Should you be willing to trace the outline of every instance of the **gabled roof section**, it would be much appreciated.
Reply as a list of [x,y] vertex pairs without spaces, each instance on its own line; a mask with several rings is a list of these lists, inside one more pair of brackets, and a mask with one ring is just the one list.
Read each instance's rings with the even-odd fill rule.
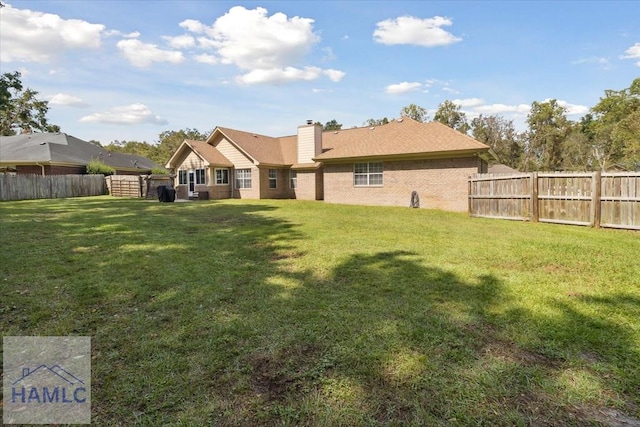
[[323,150],[327,150],[313,159],[319,161],[361,158],[367,158],[400,156],[405,157],[422,155],[429,156],[434,156],[442,154],[469,153],[481,153],[489,150],[488,146],[439,122],[420,123],[410,118],[405,117],[385,125],[350,129],[322,133]]
[[223,136],[245,154],[254,160],[257,164],[280,165],[290,165],[296,162],[296,152],[295,137],[276,138],[259,134],[241,131],[228,128],[217,127],[207,139],[207,143],[214,145],[218,143],[221,136]]
[[189,150],[193,152],[210,165],[229,167],[233,167],[233,164],[221,153],[213,146],[205,142],[192,140],[184,140],[183,142],[174,153],[165,166],[168,168],[173,168],[177,166],[176,163],[181,156],[185,154],[185,151]]
[[203,141],[188,140],[184,142],[186,142],[192,149],[197,154],[204,160],[211,165],[223,166],[228,167],[233,167],[232,161],[230,161],[221,153],[213,146]]

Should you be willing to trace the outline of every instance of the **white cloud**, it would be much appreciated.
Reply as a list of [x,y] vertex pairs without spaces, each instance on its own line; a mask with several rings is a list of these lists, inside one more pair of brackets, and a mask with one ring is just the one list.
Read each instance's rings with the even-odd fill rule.
[[179,25],[180,27],[194,33],[203,33],[207,27],[203,24],[196,20],[188,19],[184,21],[182,21]]
[[452,88],[447,84],[445,84],[442,88],[441,90],[445,92],[447,92],[453,94],[460,94],[460,91],[456,90],[457,89]]
[[81,118],[80,122],[115,124],[131,125],[148,123],[151,124],[168,124],[167,120],[161,118],[153,113],[146,105],[140,103],[136,103],[128,106],[124,106],[116,107],[107,112],[101,113],[95,113]]
[[140,32],[136,31],[129,33],[122,33],[121,31],[117,30],[108,30],[104,32],[105,37],[106,36],[113,37],[113,36],[125,38],[137,38],[141,35]]
[[208,64],[218,64],[219,60],[213,55],[207,54],[199,54],[201,55],[197,55],[193,58],[198,62]]
[[184,61],[183,53],[178,51],[164,50],[159,48],[153,44],[144,43],[136,39],[129,39],[127,40],[122,40],[117,43],[117,46],[125,58],[127,58],[135,67],[143,68],[148,66],[155,62],[167,62],[177,64]]
[[346,74],[336,70],[323,70],[317,67],[306,67],[302,68],[288,67],[284,68],[262,69],[256,69],[237,77],[236,80],[239,83],[248,85],[265,83],[274,84],[280,84],[295,81],[310,81],[315,80],[324,75],[328,77],[333,81],[339,81]]
[[443,46],[455,43],[461,41],[462,39],[453,35],[440,27],[452,25],[452,21],[448,18],[437,16],[431,18],[421,19],[410,16],[404,16],[394,19],[388,19],[377,23],[377,28],[373,34],[375,42],[389,45],[406,44],[428,47]]
[[598,65],[603,69],[607,70],[611,69],[611,65],[609,60],[607,58],[603,57],[590,57],[586,58],[582,58],[574,61],[572,61],[572,64],[578,65],[585,64],[594,64]]
[[259,7],[250,11],[239,5],[230,9],[227,13],[216,20],[212,27],[205,29],[206,34],[214,41],[223,63],[234,64],[243,69],[250,69],[261,68],[268,69],[285,67],[295,63],[304,57],[320,39],[314,34],[312,25],[314,20],[306,18],[296,17],[288,18],[284,13],[276,13],[268,18],[266,9]]
[[[565,108],[567,115],[584,115],[589,111],[589,107],[581,105],[571,104],[565,101],[561,100],[556,100],[558,105]],[[545,99],[544,102],[548,102],[552,99]]]
[[482,99],[478,98],[468,98],[464,99],[456,99],[452,100],[453,103],[463,108],[476,107],[481,105],[485,102]]
[[342,80],[342,78],[347,74],[344,72],[339,70],[329,69],[324,69],[326,70],[322,70],[322,73],[330,79],[330,80],[334,82],[338,82]]
[[4,4],[0,18],[0,26],[2,30],[2,48],[0,52],[0,62],[31,62],[48,63],[55,57],[69,50],[80,49],[94,50],[99,48],[101,43],[101,34],[106,27],[101,24],[93,24],[85,21],[74,19],[66,20],[57,15],[33,11],[26,9],[17,9],[8,4]]
[[195,40],[192,36],[188,35],[182,35],[178,36],[162,36],[169,44],[173,48],[178,49],[189,48],[195,46]]
[[493,115],[491,114],[510,113],[524,114],[529,113],[530,109],[530,105],[524,104],[514,105],[498,104],[482,105],[474,107],[474,110],[479,113]]
[[416,91],[422,87],[422,84],[418,82],[400,82],[402,83],[388,85],[385,89],[385,93],[393,95],[404,94],[410,92]]
[[640,67],[640,43],[636,43],[625,51],[626,56],[625,54],[620,58],[627,59],[638,59],[638,62],[636,62],[636,66]]
[[86,107],[90,105],[80,98],[67,94],[59,93],[50,97],[48,101],[50,105],[56,105],[72,107]]
[[[266,9],[260,7],[250,10],[240,6],[231,8],[226,14],[218,18],[210,27],[195,20],[186,20],[180,23],[181,27],[195,34],[202,34],[197,39],[198,46],[203,49],[215,50],[217,61],[222,64],[234,65],[246,72],[235,80],[242,84],[279,83],[300,80],[314,80],[324,76],[333,81],[340,81],[346,74],[341,71],[301,65],[305,57],[320,39],[313,31],[313,19],[298,17],[289,17],[281,12],[268,16]],[[196,60],[212,63],[212,56],[198,56]],[[329,58],[333,52],[327,50]]]

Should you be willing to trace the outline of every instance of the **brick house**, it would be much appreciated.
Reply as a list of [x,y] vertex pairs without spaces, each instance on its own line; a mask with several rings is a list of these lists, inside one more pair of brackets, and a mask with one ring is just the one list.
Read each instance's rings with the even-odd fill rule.
[[489,147],[438,122],[421,123],[409,118],[402,118],[384,125],[323,132],[321,126],[308,123],[299,127],[296,135],[277,138],[219,127],[214,130],[205,142],[184,141],[165,166],[176,172],[177,198],[189,198],[204,192],[212,199],[233,198],[292,198],[353,204],[409,206],[412,192],[417,191],[422,207],[459,211],[467,210],[467,178],[474,173],[486,172]]
[[110,152],[101,147],[64,133],[33,133],[11,136],[0,136],[0,173],[30,174],[45,175],[86,174],[86,165],[93,160],[98,160],[114,168],[117,175],[130,175],[149,174],[153,168],[158,167],[154,162],[144,157],[130,154]]

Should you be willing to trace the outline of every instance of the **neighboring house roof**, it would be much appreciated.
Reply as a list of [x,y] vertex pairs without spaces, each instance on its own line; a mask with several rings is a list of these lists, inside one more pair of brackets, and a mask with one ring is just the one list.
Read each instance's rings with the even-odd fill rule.
[[0,163],[11,164],[22,164],[85,165],[93,160],[98,160],[118,170],[150,170],[158,166],[153,161],[141,156],[114,152],[110,152],[104,148],[64,133],[34,133],[0,137]]
[[508,166],[503,164],[497,164],[488,167],[488,173],[496,174],[501,173],[505,174],[520,173],[519,171]]
[[406,117],[380,126],[349,129],[323,133],[323,150],[330,149],[315,157],[316,161],[335,161],[343,159],[385,157],[400,157],[431,156],[470,152],[485,152],[489,150],[488,146],[439,122],[422,123]]

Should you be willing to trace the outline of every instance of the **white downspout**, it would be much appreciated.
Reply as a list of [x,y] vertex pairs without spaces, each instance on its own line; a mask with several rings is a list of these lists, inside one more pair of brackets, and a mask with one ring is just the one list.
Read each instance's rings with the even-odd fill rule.
[[36,165],[41,167],[41,175],[44,176],[45,176],[45,166],[37,162],[36,161]]

